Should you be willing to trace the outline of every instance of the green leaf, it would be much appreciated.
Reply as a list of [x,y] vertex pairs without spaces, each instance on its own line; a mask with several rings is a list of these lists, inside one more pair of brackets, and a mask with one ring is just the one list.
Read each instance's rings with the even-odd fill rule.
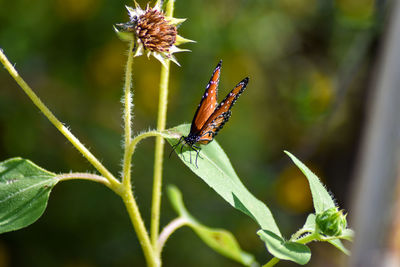
[[[329,209],[336,207],[334,201],[332,197],[329,193],[316,175],[310,170],[299,160],[293,155],[286,151],[285,152],[293,161],[300,169],[307,178],[309,182],[314,204],[316,214],[320,214]],[[345,248],[343,244],[340,239],[346,239],[352,241],[354,234],[353,230],[346,228],[348,229],[344,229],[342,235],[337,237],[339,239],[332,239],[327,241],[343,252],[348,255],[350,254],[349,250]],[[315,214],[310,214],[308,218],[304,227],[315,227]]]
[[55,177],[55,174],[49,172],[39,167],[30,161],[25,159],[17,158],[13,158],[0,163],[0,233],[12,231],[20,229],[29,225],[36,221],[43,213],[46,207],[50,192],[58,181]]
[[316,224],[315,222],[316,216],[313,214],[309,214],[309,215],[307,218],[305,223],[301,229],[299,229],[295,234],[294,233],[290,239],[291,241],[295,241],[296,240],[301,236],[306,233],[310,233],[314,232],[316,228]]
[[351,254],[349,250],[344,246],[340,239],[348,240],[349,241],[353,241],[354,236],[354,232],[352,229],[346,228],[348,229],[343,230],[342,235],[337,237],[337,239],[328,240],[329,244],[330,243],[343,252],[347,255],[349,255]]
[[303,173],[306,177],[308,179],[312,195],[315,210],[316,214],[321,213],[330,208],[336,207],[333,199],[319,179],[315,174],[293,155],[287,151],[285,152],[292,160]]
[[342,236],[339,236],[340,239],[344,239],[349,241],[353,241],[354,235],[354,231],[352,229],[348,228],[347,228],[345,229],[344,229],[341,235]]
[[315,222],[316,218],[315,214],[309,214],[303,227],[301,228],[304,230],[309,232],[313,232],[315,229],[316,224]]
[[286,241],[272,232],[265,230],[259,230],[257,233],[260,237],[265,243],[269,251],[276,257],[280,259],[290,260],[302,265],[306,264],[310,259],[311,255],[311,251],[307,246],[294,242]]
[[211,248],[222,255],[226,257],[230,258],[247,266],[251,266],[256,263],[253,255],[247,253],[242,251],[238,243],[232,233],[223,229],[216,229],[210,228],[201,224],[189,214],[184,205],[182,195],[178,188],[174,186],[168,186],[168,192],[169,198],[174,208],[178,214],[182,217],[187,219],[189,223],[187,225],[192,228],[199,237]]
[[[226,154],[216,141],[214,141],[202,147],[198,159],[197,168],[195,164],[196,153],[186,146],[178,146],[175,150],[182,161],[188,167],[231,205],[249,216],[257,222],[262,228],[270,231],[281,237],[279,229],[274,220],[272,214],[265,204],[260,201],[251,194],[242,183],[236,174]],[[169,143],[173,146],[177,143],[182,134],[187,134],[191,125],[185,124],[168,130],[166,138]]]
[[[197,167],[195,163],[196,157],[196,153],[186,146],[177,146],[175,150],[182,162],[187,166],[197,175],[212,188],[223,198],[234,207],[247,215],[257,222],[261,228],[279,237],[283,240],[282,236],[268,207],[251,194],[242,183],[233,168],[226,154],[215,140],[213,142],[201,147],[200,153],[198,158]],[[191,125],[185,124],[176,127],[167,131],[165,137],[172,146],[176,145],[182,135],[187,135]],[[285,250],[281,250],[278,255],[273,254],[279,251],[270,246],[275,244],[275,238],[269,235],[265,235],[264,238],[271,238],[270,242],[266,242],[267,248],[270,253],[278,257],[284,253],[286,259],[298,262],[298,256],[297,250],[291,251],[292,246]],[[303,251],[309,251],[308,247],[302,244],[297,244],[296,247]]]
[[340,250],[347,255],[350,255],[350,251],[346,248],[344,246],[340,239],[332,239],[334,240],[329,240],[328,242]]

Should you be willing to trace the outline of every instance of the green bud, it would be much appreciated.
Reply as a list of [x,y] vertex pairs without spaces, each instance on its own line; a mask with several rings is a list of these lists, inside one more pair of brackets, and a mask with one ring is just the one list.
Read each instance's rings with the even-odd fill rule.
[[346,215],[343,214],[342,210],[339,211],[337,207],[333,207],[324,211],[323,213],[317,214],[316,218],[316,222],[317,226],[321,233],[327,236],[337,236],[341,235],[343,230],[346,229],[347,223],[346,219]]

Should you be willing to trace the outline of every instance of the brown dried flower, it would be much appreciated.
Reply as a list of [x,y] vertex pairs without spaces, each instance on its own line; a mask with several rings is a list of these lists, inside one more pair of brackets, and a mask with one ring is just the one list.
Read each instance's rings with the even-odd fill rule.
[[143,11],[135,1],[136,8],[127,7],[130,17],[130,21],[126,23],[116,24],[120,29],[115,28],[116,31],[122,39],[136,42],[134,56],[140,56],[144,51],[148,56],[152,55],[165,65],[165,59],[169,59],[179,65],[175,58],[172,54],[177,52],[188,51],[190,50],[180,49],[176,45],[188,42],[192,42],[194,41],[182,37],[177,34],[177,26],[186,19],[178,19],[170,17],[166,17],[162,11],[160,1],[157,1],[153,8],[149,8],[149,6]]

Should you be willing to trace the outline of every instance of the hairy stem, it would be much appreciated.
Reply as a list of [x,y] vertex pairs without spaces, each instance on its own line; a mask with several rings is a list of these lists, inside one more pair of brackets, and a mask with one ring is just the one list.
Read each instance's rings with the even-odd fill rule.
[[316,231],[312,233],[311,233],[300,238],[295,241],[296,243],[305,244],[306,244],[315,240],[319,240],[320,236],[318,232]]
[[71,143],[75,147],[109,182],[113,190],[117,192],[120,190],[120,183],[99,161],[69,130],[66,126],[63,125],[47,107],[33,91],[30,87],[22,78],[15,69],[9,61],[1,49],[0,50],[0,60],[6,69],[9,73],[28,96],[31,100],[48,119]]
[[156,131],[148,131],[150,132],[145,132],[140,134],[133,139],[130,144],[128,148],[127,146],[127,155],[130,159],[134,153],[136,146],[140,141],[146,138],[155,136],[156,137],[163,137],[164,135],[163,133]]
[[[159,136],[156,138],[155,149],[154,171],[153,186],[152,198],[151,221],[151,230],[150,228],[151,241],[154,249],[157,249],[158,236],[159,230],[160,209],[161,203],[162,173],[163,161],[164,143],[164,139]],[[159,102],[158,113],[157,130],[161,132],[165,130],[167,113],[168,91],[169,78],[170,64],[170,60],[166,60],[165,65],[166,66],[162,65],[161,70],[159,93]],[[165,15],[169,17],[173,17],[174,4],[174,0],[169,0],[167,4],[166,11]]]
[[127,63],[126,64],[125,74],[124,95],[124,115],[123,113],[124,121],[124,149],[123,172],[122,182],[125,188],[131,183],[131,160],[132,154],[129,153],[129,149],[132,139],[131,126],[132,114],[132,94],[131,90],[132,86],[132,75],[133,55],[134,41],[132,41],[129,46]]
[[132,190],[130,185],[125,189],[125,193],[120,195],[122,198],[126,207],[132,223],[139,240],[141,246],[148,266],[152,267],[156,267],[160,266],[160,260],[152,246],[149,236],[147,232],[137,204],[133,196]]
[[142,139],[146,137],[156,135],[154,132],[143,134],[132,140],[132,133],[131,129],[132,117],[132,73],[133,57],[134,41],[132,41],[129,46],[128,55],[125,71],[124,98],[123,97],[124,107],[124,112],[123,116],[124,120],[124,158],[123,162],[122,185],[124,191],[120,195],[123,200],[138,238],[148,265],[153,267],[160,266],[160,261],[151,244],[150,239],[143,220],[133,194],[131,183],[131,160],[136,144]]
[[59,174],[55,177],[60,181],[77,180],[87,180],[95,182],[101,183],[110,188],[112,188],[112,187],[110,183],[107,179],[102,176],[96,175],[97,174],[85,173],[65,173],[63,174]]
[[161,254],[163,248],[167,240],[173,232],[174,232],[181,227],[188,224],[189,222],[186,218],[180,217],[173,220],[166,226],[164,228],[160,234],[159,236],[158,243],[158,253]]

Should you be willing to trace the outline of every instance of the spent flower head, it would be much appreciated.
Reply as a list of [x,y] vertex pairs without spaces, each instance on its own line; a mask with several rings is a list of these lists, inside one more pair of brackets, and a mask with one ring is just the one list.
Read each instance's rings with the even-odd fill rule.
[[135,8],[126,6],[129,14],[130,22],[117,24],[114,28],[118,35],[123,40],[135,42],[134,53],[134,57],[139,56],[145,53],[148,57],[153,56],[163,64],[165,64],[166,60],[168,59],[179,65],[179,64],[173,54],[177,52],[190,51],[186,49],[181,49],[176,46],[181,44],[194,41],[178,36],[177,27],[187,19],[181,19],[165,16],[161,6],[162,1],[158,0],[152,8],[147,3],[147,7],[143,10],[135,0]]

